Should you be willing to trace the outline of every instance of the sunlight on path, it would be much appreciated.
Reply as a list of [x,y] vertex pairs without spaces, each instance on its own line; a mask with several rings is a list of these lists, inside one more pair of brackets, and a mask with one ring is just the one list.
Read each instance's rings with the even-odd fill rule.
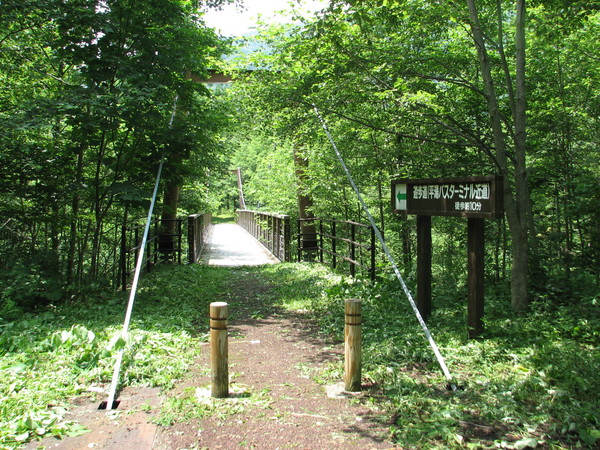
[[280,261],[273,256],[245,230],[237,224],[217,224],[212,227],[206,250],[204,251],[201,259],[204,264],[215,266],[253,266],[269,264],[275,264]]

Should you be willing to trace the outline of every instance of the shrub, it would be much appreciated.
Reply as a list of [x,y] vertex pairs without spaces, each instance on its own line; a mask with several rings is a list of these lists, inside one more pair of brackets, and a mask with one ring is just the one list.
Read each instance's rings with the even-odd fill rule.
[[10,318],[22,311],[30,311],[39,306],[44,306],[61,299],[63,295],[62,286],[62,277],[56,268],[57,264],[54,258],[45,256],[17,262],[12,266],[7,268],[0,273],[0,314],[5,318]]

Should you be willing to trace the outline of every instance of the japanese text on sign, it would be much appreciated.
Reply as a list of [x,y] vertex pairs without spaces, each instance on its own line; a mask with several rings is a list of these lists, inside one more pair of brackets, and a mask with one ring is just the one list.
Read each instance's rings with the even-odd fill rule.
[[437,185],[433,184],[429,185],[418,185],[414,186],[413,195],[413,199],[454,199],[455,195],[462,200],[489,200],[490,196],[490,183],[467,184],[447,184]]
[[500,192],[502,181],[500,177],[467,177],[463,178],[445,178],[418,180],[406,179],[393,181],[392,204],[395,211],[410,214],[445,215],[450,215],[468,217],[500,217],[502,213],[502,205]]

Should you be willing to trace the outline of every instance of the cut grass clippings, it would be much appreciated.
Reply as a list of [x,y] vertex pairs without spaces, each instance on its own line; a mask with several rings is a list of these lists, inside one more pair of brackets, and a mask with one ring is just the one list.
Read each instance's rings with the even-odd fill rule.
[[[85,432],[78,424],[69,421],[67,412],[74,397],[99,395],[100,402],[110,381],[116,350],[125,345],[125,354],[120,387],[139,385],[160,386],[168,391],[191,366],[208,334],[208,303],[215,301],[230,302],[232,321],[237,314],[266,316],[276,308],[311,311],[324,332],[343,340],[343,303],[346,298],[363,299],[363,384],[370,389],[360,398],[390,418],[390,436],[403,448],[480,448],[573,447],[592,448],[600,443],[599,389],[600,358],[598,350],[600,317],[597,299],[584,299],[577,305],[557,306],[557,300],[533,304],[530,314],[517,318],[511,313],[508,298],[490,294],[486,299],[486,332],[479,340],[466,340],[465,305],[460,292],[434,292],[434,312],[428,324],[461,390],[451,392],[404,297],[394,280],[381,280],[375,283],[345,280],[317,264],[284,264],[253,268],[221,268],[196,265],[159,267],[142,278],[127,343],[118,339],[126,306],[126,295],[111,293],[89,300],[72,301],[11,322],[0,321],[0,448],[17,448],[28,441],[50,435],[63,436]],[[166,424],[186,419],[188,414],[211,415],[213,401],[203,403],[191,390],[179,398],[166,398],[158,420]],[[254,311],[235,311],[243,279],[257,288]],[[339,381],[344,368],[341,361],[321,372],[309,374],[320,382]],[[262,392],[243,396],[227,410],[233,414],[249,402],[268,403],[268,393]]]
[[371,400],[387,410],[393,422],[391,433],[402,447],[534,448],[540,446],[556,448],[592,448],[600,444],[600,355],[598,351],[600,323],[600,308],[595,298],[570,307],[556,306],[550,302],[533,303],[529,314],[519,317],[514,315],[506,298],[489,295],[486,300],[486,332],[477,340],[467,340],[466,305],[461,299],[463,293],[434,292],[434,309],[429,326],[460,389],[456,392],[447,391],[446,381],[408,305],[393,279],[374,284],[361,282],[342,283],[329,290],[324,298],[312,307],[323,317],[322,326],[341,337],[342,319],[336,313],[345,298],[361,298],[363,302],[363,380],[379,388],[379,396]]
[[79,396],[96,396],[98,401],[103,400],[110,383],[117,349],[125,347],[119,387],[138,385],[158,386],[169,388],[185,373],[199,351],[199,342],[207,340],[208,324],[206,314],[208,303],[217,297],[228,276],[228,270],[196,266],[164,266],[143,277],[135,303],[128,341],[124,342],[120,338],[127,297],[125,293],[111,293],[92,299],[76,301],[50,308],[42,313],[25,315],[20,320],[9,322],[0,321],[0,448],[16,448],[28,441],[50,435],[61,436],[84,432],[79,425],[68,420],[67,412],[72,399]]

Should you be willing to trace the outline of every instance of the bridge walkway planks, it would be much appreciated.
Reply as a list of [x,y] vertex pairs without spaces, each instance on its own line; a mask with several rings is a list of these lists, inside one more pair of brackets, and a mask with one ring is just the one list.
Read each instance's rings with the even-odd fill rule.
[[237,224],[216,224],[211,227],[209,238],[201,258],[202,263],[212,266],[226,266],[230,267],[249,266],[255,266],[279,263],[279,260],[275,257],[249,233]]

